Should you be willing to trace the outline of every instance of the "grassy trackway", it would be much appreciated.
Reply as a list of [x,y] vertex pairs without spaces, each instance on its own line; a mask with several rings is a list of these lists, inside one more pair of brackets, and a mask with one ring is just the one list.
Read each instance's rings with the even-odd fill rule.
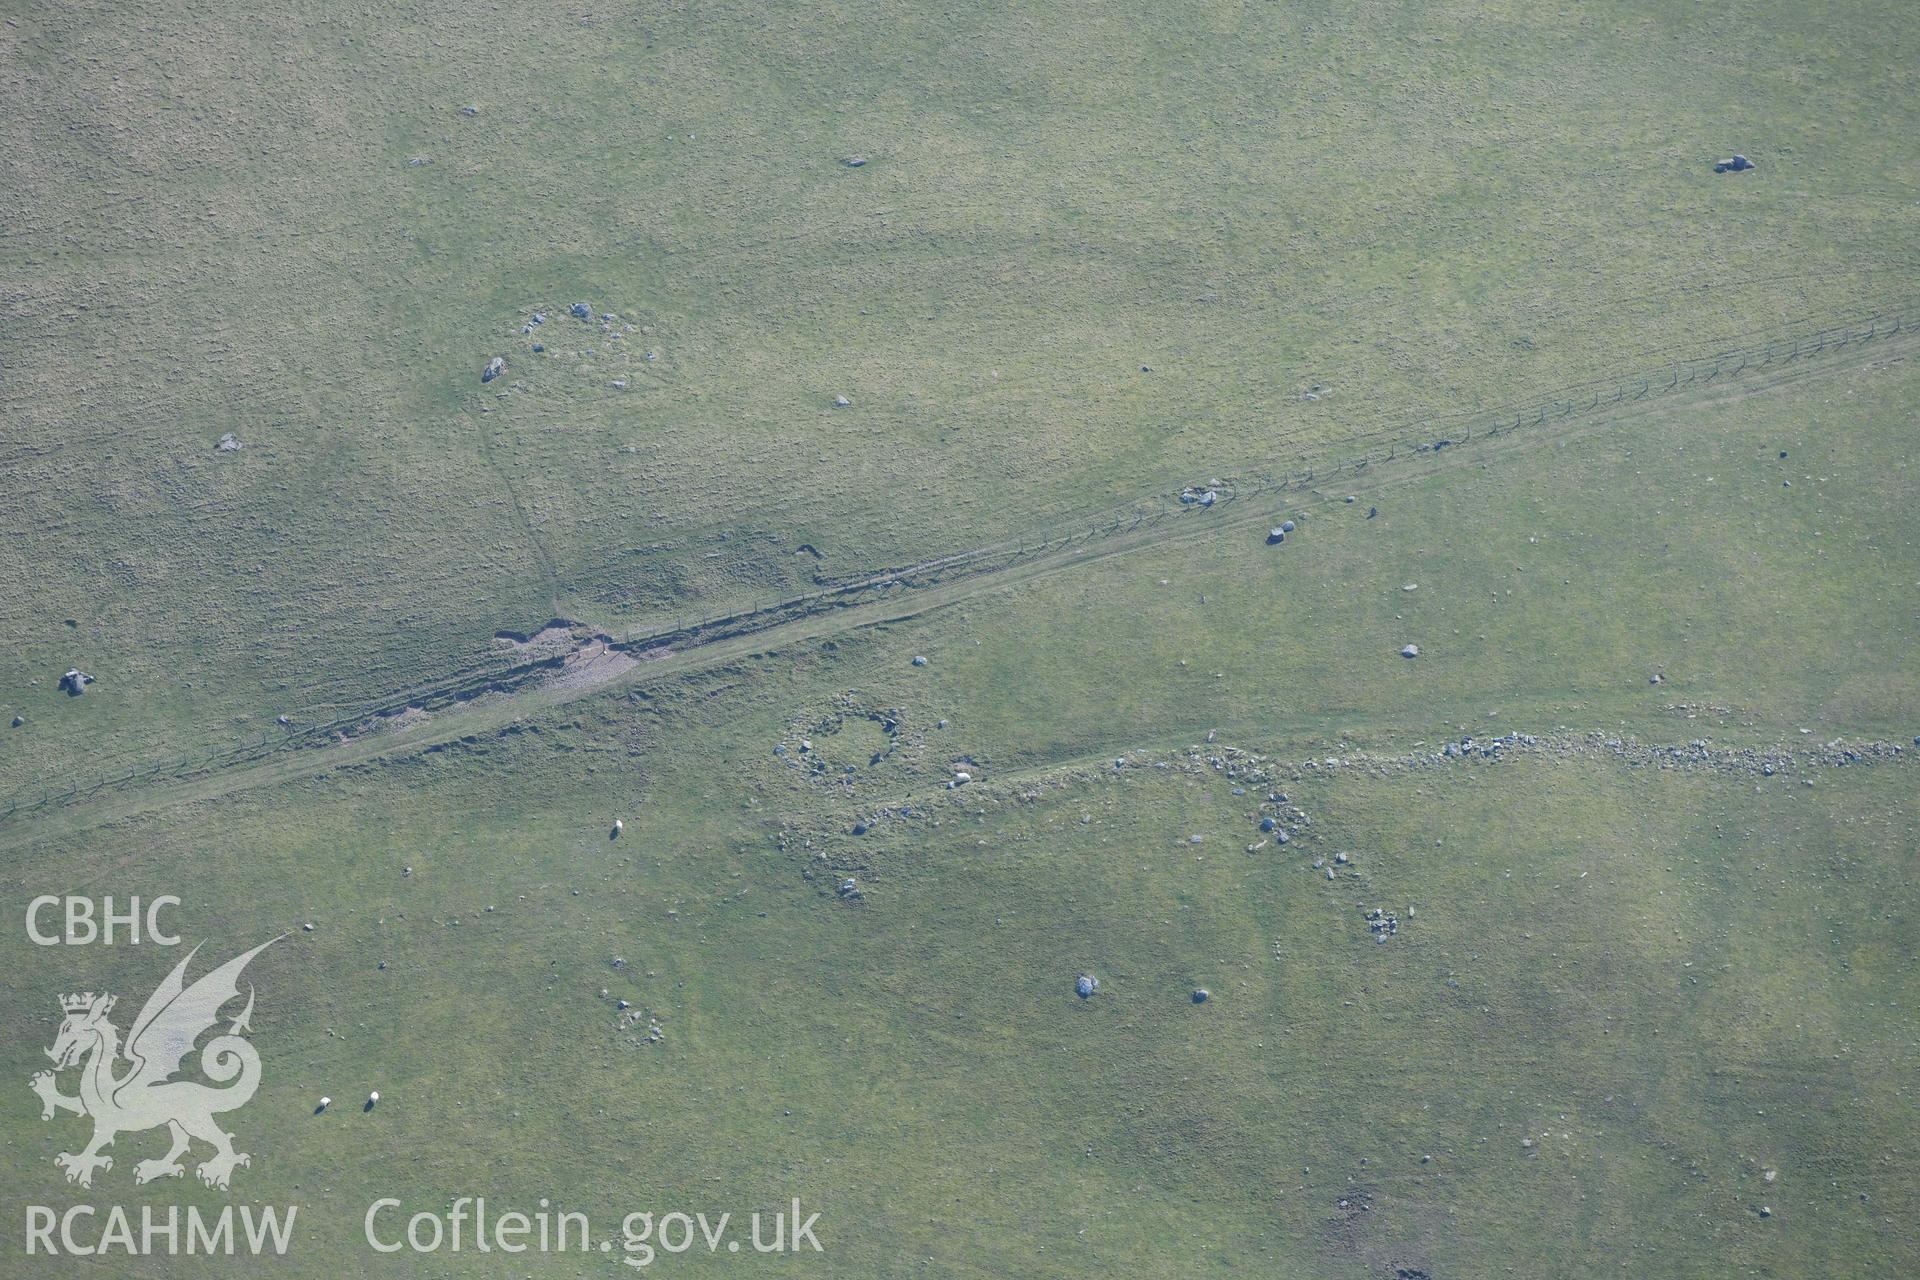
[[[1200,512],[921,587],[899,586],[875,600],[704,641],[646,661],[606,682],[575,688],[535,687],[446,709],[419,726],[301,750],[287,744],[151,782],[101,785],[71,798],[56,797],[44,806],[22,807],[0,821],[0,851],[87,830],[177,804],[203,801],[386,757],[412,754],[471,735],[488,733],[578,699],[674,679],[749,656],[907,619],[1016,585],[1151,547],[1222,534],[1257,531],[1284,513],[1339,502],[1340,493],[1272,489],[1232,502],[1217,512]],[[1376,491],[1416,483],[1443,472],[1628,421],[1672,417],[1904,357],[1920,345],[1920,330],[1880,339],[1865,351],[1847,347],[1742,377],[1688,389],[1656,400],[1613,405],[1542,428],[1523,429],[1443,452],[1402,455],[1391,464],[1375,464],[1365,472],[1369,489]]]

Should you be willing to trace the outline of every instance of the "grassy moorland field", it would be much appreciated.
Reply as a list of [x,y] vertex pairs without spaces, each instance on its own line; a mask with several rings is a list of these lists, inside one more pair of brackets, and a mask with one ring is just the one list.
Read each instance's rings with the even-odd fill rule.
[[[24,1205],[299,1204],[285,1275],[612,1275],[622,1254],[380,1256],[360,1236],[375,1197],[441,1213],[459,1195],[588,1211],[598,1246],[626,1211],[819,1209],[824,1253],[780,1260],[697,1250],[654,1265],[695,1274],[1381,1277],[1882,1276],[1920,1269],[1920,947],[1912,866],[1920,831],[1919,161],[1911,24],[1898,6],[1411,6],[914,8],[892,4],[358,11],[13,6],[0,33],[0,966],[0,1274],[255,1275],[254,1260],[23,1258]],[[131,1178],[164,1138],[125,1134],[91,1190],[66,1185],[52,1159],[84,1139],[79,1117],[43,1122],[31,1090],[68,991],[115,990],[122,1028],[179,955],[156,947],[38,948],[20,922],[37,893],[180,895],[183,931],[214,961],[285,933],[251,968],[261,1093],[222,1121],[254,1157],[226,1190]],[[779,602],[896,567],[1008,542],[1012,547],[801,610]],[[1487,435],[1489,415],[1579,386],[1561,410]],[[1213,510],[1173,497],[1221,480]]]
[[[238,945],[291,930],[258,964],[266,1085],[234,1125],[259,1154],[240,1199],[304,1206],[290,1275],[356,1267],[417,1275],[420,1259],[365,1257],[358,1218],[379,1195],[438,1210],[481,1187],[499,1204],[552,1195],[604,1222],[636,1207],[768,1208],[794,1194],[823,1208],[827,1251],[794,1273],[1395,1275],[1874,1274],[1919,1260],[1914,1152],[1914,791],[1912,753],[1834,766],[1828,743],[1885,741],[1920,719],[1908,661],[1917,624],[1898,585],[1920,580],[1910,467],[1893,460],[1915,375],[1899,361],[1694,411],[1600,425],[1550,447],[1484,455],[1363,495],[1379,518],[1333,499],[1282,546],[1204,535],[991,589],[930,612],[708,667],[654,673],[501,723],[478,707],[450,739],[431,721],[346,768],[263,770],[218,799],[170,804],[10,846],[12,885],[184,895],[196,935]],[[47,975],[142,993],[172,957],[123,947],[59,966],[9,932],[4,1015],[23,1028],[0,1070],[28,1075],[56,1017]],[[47,1129],[27,1104],[8,1114],[8,1200],[59,1203]],[[442,1254],[448,1275],[583,1274],[600,1260],[507,1260]],[[1249,852],[1270,786],[1308,816],[1289,845]],[[1541,743],[1500,760],[1434,758],[1443,743],[1521,732]],[[1699,740],[1741,755],[1647,761],[1631,746]],[[353,1098],[381,1089],[379,1110],[309,1115],[316,1095]],[[1228,750],[1264,754],[1258,782],[1205,764]],[[656,1265],[719,1273],[735,1261],[694,1252]],[[1361,906],[1402,917],[1388,943],[1374,943]],[[144,1275],[205,1274],[180,1258],[146,1262]],[[1076,972],[1102,978],[1093,1001],[1074,999]],[[224,1197],[197,1187],[164,1193],[213,1206]],[[943,786],[964,756],[978,781]]]
[[[1909,26],[1898,4],[1755,5],[1718,14],[1630,4],[1560,10],[1445,5],[1188,8],[1050,6],[976,13],[887,4],[488,11],[454,4],[375,11],[86,6],[16,10],[0,31],[4,315],[0,702],[33,713],[35,742],[0,763],[17,790],[93,771],[105,740],[124,771],[192,745],[211,751],[273,734],[275,714],[333,715],[486,663],[495,630],[532,631],[554,614],[622,627],[735,608],[831,577],[986,543],[1227,471],[1317,458],[1380,423],[1486,406],[1906,300],[1919,228]],[[64,735],[51,682],[75,663],[101,676],[102,719]],[[1711,161],[1743,147],[1763,160],[1754,174],[1714,175]]]

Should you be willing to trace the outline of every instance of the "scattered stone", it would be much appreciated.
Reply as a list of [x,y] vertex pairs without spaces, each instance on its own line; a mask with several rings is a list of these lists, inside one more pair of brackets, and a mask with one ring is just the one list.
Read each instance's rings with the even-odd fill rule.
[[216,451],[227,452],[238,451],[246,446],[232,433],[225,433],[219,439],[216,446]]
[[569,307],[569,312],[573,317],[584,320],[590,320],[592,315],[591,307],[586,302],[576,302]]
[[1089,974],[1083,973],[1077,976],[1075,983],[1076,994],[1083,1000],[1088,999],[1099,989],[1098,979]]
[[912,665],[916,667],[924,667],[928,665],[928,660],[925,656],[917,655],[912,658]]
[[24,717],[20,715],[16,715],[12,720],[12,727],[18,728],[24,725]]
[[659,358],[657,350],[653,349],[648,349],[644,354],[644,359],[648,362],[655,362]]
[[859,900],[864,896],[856,880],[851,876],[842,881],[837,891],[839,897],[845,900]]
[[1371,908],[1364,913],[1370,932],[1376,935],[1376,941],[1383,943],[1390,937],[1397,934],[1399,923],[1397,917],[1381,908]]
[[1763,1204],[1758,1207],[1758,1215],[1762,1218],[1770,1218],[1772,1214],[1770,1206]]
[[1203,843],[1204,837],[1202,834],[1196,833],[1189,836],[1189,843],[1195,845]]
[[1334,861],[1336,865],[1347,865],[1350,861],[1349,855],[1345,852],[1337,852],[1334,857]]
[[1345,504],[1352,504],[1358,499],[1353,495],[1346,495],[1343,500]]
[[850,407],[852,401],[843,395],[834,395],[832,402],[833,406],[837,408],[841,408]]
[[461,114],[468,117],[472,117],[477,116],[479,108],[475,105],[469,104],[461,108]]
[[1270,833],[1276,830],[1278,824],[1276,819],[1271,816],[1263,816],[1259,824],[1259,830],[1265,833]]
[[1295,522],[1291,520],[1286,520],[1279,526],[1281,533],[1290,533],[1294,531],[1296,527]]
[[1403,658],[1412,659],[1418,657],[1420,651],[1416,645],[1409,643],[1400,650],[1400,654]]
[[315,927],[312,922],[307,922],[302,925],[302,930],[305,932],[312,932]]
[[844,163],[846,167],[853,168],[864,167],[868,162],[868,158],[863,155],[855,155],[845,158]]
[[1769,1168],[1763,1171],[1763,1180],[1769,1184],[1773,1183],[1777,1180],[1778,1172],[1776,1169]]
[[1286,534],[1284,529],[1280,527],[1275,527],[1270,529],[1267,539],[1269,545],[1278,544],[1284,542]]
[[1191,994],[1191,1001],[1195,1004],[1201,1004],[1207,1002],[1210,998],[1210,992],[1204,987],[1194,988]]
[[1749,171],[1757,166],[1742,154],[1737,153],[1729,158],[1716,163],[1713,170],[1717,173]]
[[79,696],[84,693],[85,687],[95,681],[93,677],[75,668],[66,671],[60,679],[59,686],[71,696]]
[[616,819],[612,825],[610,833],[610,839],[617,839],[622,833],[624,829],[624,822],[620,819]]
[[1657,685],[1663,682],[1663,676],[1657,673],[1655,673],[1649,676],[1649,683],[1652,685]]
[[625,379],[614,379],[610,384],[613,389],[620,390],[625,390],[628,384]]

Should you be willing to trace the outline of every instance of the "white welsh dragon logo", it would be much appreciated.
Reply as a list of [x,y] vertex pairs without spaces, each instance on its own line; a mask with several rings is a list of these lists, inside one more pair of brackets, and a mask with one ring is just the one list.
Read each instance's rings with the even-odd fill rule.
[[[198,1177],[211,1188],[227,1189],[233,1169],[251,1163],[214,1118],[251,1100],[260,1082],[260,1056],[241,1033],[248,1030],[254,996],[249,986],[247,1004],[225,1033],[210,1040],[199,1055],[200,1070],[221,1089],[192,1080],[171,1080],[199,1037],[218,1022],[221,1008],[239,995],[238,979],[245,966],[278,937],[235,958],[186,987],[182,977],[197,948],[180,962],[147,1000],[129,1032],[123,1058],[131,1065],[122,1073],[115,1072],[122,1055],[119,1029],[108,1019],[117,997],[89,992],[60,998],[66,1016],[48,1053],[56,1069],[35,1074],[29,1083],[43,1102],[42,1120],[50,1120],[58,1110],[91,1116],[95,1126],[91,1141],[79,1154],[63,1152],[54,1159],[71,1182],[90,1187],[96,1170],[111,1170],[112,1158],[101,1153],[119,1134],[167,1126],[173,1146],[163,1157],[139,1161],[134,1169],[137,1184],[184,1174],[181,1158],[196,1138],[214,1147],[214,1154],[197,1167]],[[78,1096],[58,1092],[56,1072],[80,1067]]]

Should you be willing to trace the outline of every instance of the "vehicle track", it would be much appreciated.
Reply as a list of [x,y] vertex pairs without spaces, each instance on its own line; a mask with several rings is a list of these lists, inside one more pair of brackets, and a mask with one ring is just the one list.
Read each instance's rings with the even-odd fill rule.
[[[550,660],[507,666],[457,685],[415,690],[350,718],[317,725],[268,745],[248,744],[192,760],[178,760],[27,803],[19,799],[0,815],[0,850],[121,820],[173,804],[195,802],[488,733],[578,698],[665,681],[759,653],[911,618],[967,599],[1154,546],[1223,533],[1257,530],[1281,514],[1339,501],[1321,486],[1363,473],[1373,491],[1415,483],[1445,471],[1630,419],[1701,409],[1912,354],[1920,344],[1920,325],[1900,323],[1801,355],[1683,384],[1678,369],[1666,394],[1614,395],[1594,391],[1591,404],[1526,419],[1533,406],[1482,417],[1484,422],[1513,413],[1513,425],[1457,434],[1455,448],[1417,450],[1399,429],[1341,442],[1347,460],[1299,475],[1261,478],[1226,492],[1214,508],[1175,507],[1030,547],[1014,543],[956,553],[686,628],[619,637],[616,646],[648,660],[605,682],[583,687],[549,686]],[[340,739],[346,728],[409,706],[439,708],[433,719],[413,729]]]

